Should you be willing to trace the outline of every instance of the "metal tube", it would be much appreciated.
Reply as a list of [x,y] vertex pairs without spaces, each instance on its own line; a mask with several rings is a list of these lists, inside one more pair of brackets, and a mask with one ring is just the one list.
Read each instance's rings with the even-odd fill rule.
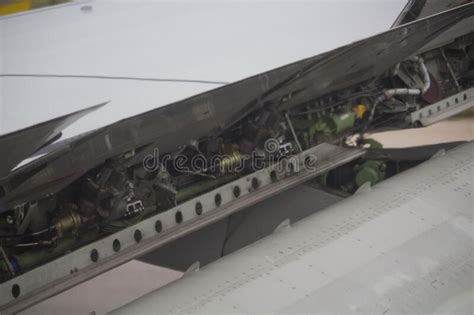
[[462,90],[461,89],[461,86],[460,86],[458,81],[452,68],[451,65],[448,60],[445,53],[443,48],[440,48],[440,51],[443,58],[445,62],[447,67],[450,74],[453,79],[458,91]]
[[287,111],[286,113],[285,111],[285,117],[289,126],[290,130],[297,145],[299,150],[299,152],[303,152],[302,146],[301,145],[298,140],[297,136],[295,132],[289,116]]
[[372,120],[375,113],[375,110],[379,103],[389,99],[394,96],[409,95],[415,96],[424,94],[431,86],[431,81],[429,73],[424,62],[423,58],[417,56],[413,56],[415,57],[410,58],[411,61],[419,63],[421,74],[423,78],[424,86],[420,89],[411,89],[405,88],[389,89],[384,91],[375,101],[372,107],[371,112],[369,118],[369,122]]

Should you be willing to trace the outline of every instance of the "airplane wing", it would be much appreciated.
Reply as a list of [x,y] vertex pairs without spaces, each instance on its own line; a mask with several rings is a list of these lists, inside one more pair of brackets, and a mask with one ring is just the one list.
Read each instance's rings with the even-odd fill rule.
[[67,144],[71,150],[65,150],[63,154],[43,157],[41,168],[36,168],[32,174],[28,168],[28,177],[22,170],[12,174],[5,185],[10,187],[4,197],[0,199],[0,212],[23,202],[28,202],[36,199],[40,196],[56,193],[90,170],[110,158],[134,149],[154,144],[162,152],[168,152],[206,135],[219,135],[249,114],[257,110],[269,102],[275,102],[295,91],[299,91],[282,107],[288,108],[333,91],[374,78],[385,72],[387,68],[404,60],[434,39],[442,32],[466,19],[471,20],[474,13],[474,4],[467,4],[433,16],[416,21],[409,24],[351,44],[326,53],[302,60],[189,98],[112,124]]
[[[435,14],[472,2],[472,0],[453,0],[447,1],[429,0],[431,1],[423,0],[409,0],[406,5],[392,26],[393,29],[401,25],[410,23],[416,20]],[[458,34],[459,36],[468,34],[474,30],[474,23],[471,21],[462,21],[448,30],[445,31],[441,34],[433,41],[419,50],[420,53],[438,47],[445,45],[447,43],[451,42],[453,34]]]
[[332,314],[349,313],[410,314],[443,313],[471,313],[474,307],[473,292],[474,287],[473,250],[474,229],[472,199],[474,161],[473,157],[474,143],[472,142],[451,150],[414,168],[385,181],[369,190],[364,190],[289,227],[277,229],[272,235],[221,259],[195,272],[189,272],[184,277],[117,310],[111,314],[183,313],[319,313]]
[[[381,127],[398,129],[424,126],[473,106],[474,94],[472,68],[474,3],[470,3],[395,27],[388,31],[316,56],[301,60],[116,122],[62,142],[51,144],[58,136],[61,123],[24,139],[31,147],[17,155],[10,164],[29,156],[36,159],[0,177],[0,310],[7,312],[17,312],[105,271],[218,223],[227,221],[222,256],[235,245],[227,236],[237,231],[229,218],[268,198],[318,177],[318,184],[344,198],[360,189],[357,195],[287,230],[282,226],[262,249],[259,244],[246,249],[248,256],[238,259],[242,264],[232,262],[239,254],[220,261],[217,272],[212,267],[168,288],[175,298],[166,298],[159,310],[198,311],[224,310],[251,311],[299,311],[312,308],[306,301],[327,294],[326,287],[343,282],[343,287],[363,283],[356,275],[394,267],[388,280],[382,273],[372,279],[376,290],[367,282],[360,291],[361,297],[345,293],[363,311],[377,310],[381,304],[384,312],[399,307],[397,288],[410,293],[413,278],[416,287],[426,279],[439,281],[423,269],[423,278],[408,271],[419,261],[400,245],[412,243],[432,230],[436,238],[438,226],[462,216],[471,217],[463,211],[472,198],[470,194],[471,180],[465,173],[470,171],[472,144],[389,181],[370,193],[364,183],[378,183],[420,162],[419,150],[414,150],[414,160],[406,163],[395,160],[398,152],[381,151],[377,159],[365,154],[381,145],[362,135]],[[438,253],[427,251],[425,257],[446,269],[450,266]],[[452,297],[464,300],[451,289],[441,288],[438,303]],[[466,252],[466,247],[455,249],[465,241],[460,236],[447,253],[452,256]],[[317,306],[353,307],[325,298]],[[420,251],[433,245],[430,237],[414,247]],[[405,264],[400,268],[384,260],[385,254]],[[171,289],[189,281],[200,282],[178,291]],[[431,311],[425,304],[413,306],[412,311]],[[449,229],[440,236],[456,235],[457,230]],[[9,149],[15,154],[20,143],[13,143]],[[382,303],[375,304],[373,296],[381,297]],[[246,295],[248,304],[237,302]],[[258,226],[256,216],[248,219]],[[40,124],[31,128],[42,131]]]
[[441,0],[409,0],[400,14],[394,22],[393,27],[412,22],[415,20],[438,13],[473,1],[467,0],[451,0],[447,1]]

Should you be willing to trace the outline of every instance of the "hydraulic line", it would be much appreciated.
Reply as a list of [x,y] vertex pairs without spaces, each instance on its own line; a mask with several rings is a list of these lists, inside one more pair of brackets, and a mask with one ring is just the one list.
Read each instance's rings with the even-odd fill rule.
[[376,109],[379,103],[388,100],[394,96],[411,95],[415,96],[422,95],[430,88],[431,82],[428,70],[427,69],[422,58],[418,56],[413,56],[410,60],[419,64],[420,69],[424,84],[422,88],[418,89],[401,88],[385,90],[380,96],[376,98],[371,110],[368,122],[372,121]]
[[291,132],[297,146],[299,150],[299,152],[303,152],[303,150],[301,145],[298,140],[297,136],[293,127],[292,123],[288,114],[288,112],[285,112],[285,117],[286,119]]
[[54,230],[54,226],[51,226],[43,230],[36,232],[29,233],[25,234],[17,235],[0,235],[0,239],[8,239],[6,240],[15,239],[20,239],[29,237],[33,237],[41,235]]
[[461,91],[461,87],[458,81],[451,65],[448,60],[444,50],[443,48],[440,48],[441,56],[442,56],[448,70],[455,84],[458,91]]

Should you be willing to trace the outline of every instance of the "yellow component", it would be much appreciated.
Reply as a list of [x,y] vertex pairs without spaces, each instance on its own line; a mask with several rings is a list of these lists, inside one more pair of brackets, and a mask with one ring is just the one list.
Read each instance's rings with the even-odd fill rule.
[[4,15],[13,14],[19,12],[30,10],[32,5],[32,0],[2,0],[4,1],[0,1],[0,16]]
[[364,114],[367,110],[367,107],[363,104],[359,104],[355,106],[354,105],[354,110],[357,119],[362,119]]
[[78,213],[71,211],[66,214],[58,219],[57,220],[54,225],[59,237],[62,237],[66,234],[68,234],[77,230],[81,224],[82,220],[81,216]]
[[234,172],[240,166],[241,158],[241,154],[239,151],[235,150],[224,156],[220,162],[219,166],[220,170],[220,173],[223,174]]
[[241,160],[241,154],[237,145],[233,144],[226,144],[228,145],[221,144],[220,150],[219,150],[221,157],[220,161],[218,161],[218,165],[220,174],[226,174],[235,172],[240,166]]

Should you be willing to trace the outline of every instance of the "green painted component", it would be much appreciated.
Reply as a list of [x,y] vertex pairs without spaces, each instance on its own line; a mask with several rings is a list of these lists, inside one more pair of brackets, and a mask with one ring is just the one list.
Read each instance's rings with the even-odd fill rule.
[[304,148],[308,148],[315,143],[315,138],[318,134],[322,134],[328,136],[342,132],[353,127],[355,123],[355,113],[351,111],[343,114],[331,114],[315,119],[298,119],[293,121],[293,125],[298,134],[298,137]]
[[332,132],[331,126],[327,124],[327,119],[324,118],[319,120],[310,128],[309,132],[313,135],[317,133],[322,132],[325,134],[331,134]]
[[373,139],[364,139],[363,143],[365,144],[369,144],[370,148],[373,149],[379,149],[383,148],[383,145],[379,142]]
[[323,120],[319,120],[314,123],[308,128],[304,132],[300,133],[300,137],[302,138],[302,141],[306,149],[310,148],[311,146],[314,142],[315,136],[319,133],[330,134],[330,129]]
[[3,276],[9,273],[8,269],[5,262],[3,258],[0,258],[1,259],[0,262],[0,281],[4,280],[3,279]]
[[300,135],[301,140],[302,144],[306,150],[307,149],[310,147],[311,141],[310,136],[308,132],[302,132]]
[[74,247],[76,240],[72,238],[65,238],[58,241],[56,247],[49,249],[39,249],[31,250],[27,251],[20,255],[16,255],[15,257],[22,271],[31,269],[40,264],[41,262],[46,261],[61,255],[61,254]]
[[317,133],[322,133],[328,135],[341,133],[342,132],[353,127],[355,123],[355,113],[351,112],[349,112],[342,114],[330,114],[314,120],[295,120],[293,124],[296,130],[302,132],[306,132],[309,134],[307,136],[310,142]]
[[355,171],[356,171],[355,182],[358,187],[362,186],[364,183],[369,182],[374,185],[384,179],[386,166],[384,162],[380,161],[373,160],[369,160],[360,165],[356,166]]
[[355,123],[355,113],[351,111],[343,114],[333,114],[329,115],[328,120],[328,125],[330,125],[333,133],[338,134],[353,127]]
[[[80,239],[68,238],[59,239],[55,247],[49,248],[40,247],[29,250],[21,254],[15,255],[10,257],[16,260],[21,271],[24,272],[34,268],[46,262],[61,256],[67,252],[75,249],[98,238],[98,234],[94,233],[85,233]],[[10,274],[3,259],[0,259],[0,280],[7,274]]]
[[[14,255],[13,259],[16,260],[21,271],[25,271],[35,267],[43,262],[59,256],[66,251],[74,246],[75,240],[69,238],[58,241],[57,246],[48,250],[43,248],[30,250],[18,255]],[[8,273],[8,269],[4,260],[2,259],[0,262],[0,271],[3,275],[3,273]]]
[[305,131],[309,129],[315,122],[314,120],[300,119],[291,120],[295,130],[300,131]]

